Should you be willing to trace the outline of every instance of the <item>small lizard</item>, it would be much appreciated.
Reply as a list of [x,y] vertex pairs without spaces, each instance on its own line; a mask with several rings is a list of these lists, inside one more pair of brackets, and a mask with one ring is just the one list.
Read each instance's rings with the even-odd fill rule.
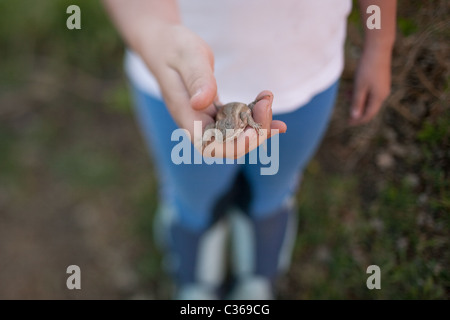
[[248,104],[237,102],[233,102],[222,105],[217,105],[214,101],[214,105],[218,111],[215,118],[216,122],[208,125],[205,128],[203,136],[203,147],[211,140],[213,136],[216,137],[216,130],[208,130],[211,129],[216,129],[220,131],[222,135],[222,143],[234,140],[236,138],[241,134],[248,125],[255,129],[261,136],[261,124],[255,122],[252,116],[253,107],[255,106],[257,102],[268,96],[265,95],[247,105]]

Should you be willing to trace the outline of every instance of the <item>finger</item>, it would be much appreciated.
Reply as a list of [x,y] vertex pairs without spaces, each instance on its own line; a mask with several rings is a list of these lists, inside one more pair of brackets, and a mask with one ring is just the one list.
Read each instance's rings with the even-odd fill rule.
[[[256,122],[261,124],[261,132],[264,133],[260,136],[255,129],[249,127],[245,130],[243,135],[237,139],[238,149],[238,155],[241,156],[249,152],[259,146],[267,139],[276,134],[285,133],[287,129],[287,125],[283,121],[277,120],[272,120],[272,113],[273,93],[267,90],[259,93],[255,101],[257,101],[253,109],[253,117]],[[239,140],[242,138],[243,141]]]
[[271,130],[264,130],[264,135],[260,137],[256,130],[251,128],[247,128],[244,132],[244,134],[240,135],[237,139],[231,142],[226,143],[222,143],[215,141],[211,142],[203,151],[203,155],[207,157],[212,157],[229,158],[236,159],[241,157],[256,148],[261,144],[268,138],[276,134],[282,133],[286,131],[286,124],[281,121],[273,121],[271,126]]
[[206,108],[212,104],[217,94],[217,86],[213,71],[213,57],[209,50],[203,49],[197,49],[196,51],[187,54],[182,60],[180,59],[175,67],[181,77],[190,97],[190,104],[194,109],[199,110]]
[[185,119],[189,116],[191,112],[190,108],[180,107],[181,106],[188,106],[190,102],[190,98],[186,90],[182,80],[179,75],[177,71],[169,68],[163,73],[161,73],[158,79],[165,102],[169,110],[173,116],[178,116],[174,119],[180,127],[181,125],[178,120]]
[[[255,100],[258,101],[257,103],[258,107],[256,109],[256,115],[254,114],[255,121],[257,122],[259,121],[260,113],[258,113],[259,107],[259,101],[263,99],[265,99],[269,101],[270,105],[270,113],[266,115],[266,119],[262,120],[263,124],[263,128],[265,124],[264,122],[267,121],[271,121],[269,122],[268,133],[268,137],[272,136],[272,133],[277,131],[271,131],[274,130],[278,130],[279,133],[285,133],[287,129],[287,125],[282,121],[276,120],[272,120],[272,110],[273,98],[273,94],[270,90],[265,90],[258,94],[258,95]],[[263,106],[266,108],[269,106],[265,105]]]
[[252,114],[253,118],[256,122],[261,124],[261,129],[270,130],[270,126],[272,121],[272,109],[273,95],[270,91],[266,90],[259,94],[255,100],[258,102],[253,106]]
[[383,99],[378,98],[378,97],[373,95],[369,95],[369,98],[367,102],[367,107],[365,108],[365,112],[362,117],[358,120],[358,124],[363,124],[367,123],[372,120],[379,111],[380,110],[382,105]]
[[[262,135],[258,134],[256,130],[250,127],[245,130],[243,135],[242,135],[245,140],[245,144],[241,142],[241,144],[238,148],[239,153],[238,151],[239,157],[251,151],[262,144],[264,141],[277,134],[285,133],[287,129],[287,125],[282,121],[278,120],[275,120],[271,122],[269,129],[261,128]],[[239,137],[237,143],[239,146]]]
[[[190,135],[190,138],[195,146],[201,143],[203,128],[209,124],[214,122],[214,117],[210,114],[215,114],[215,109],[212,105],[206,109],[201,111],[196,111],[189,107],[189,97],[182,81],[178,73],[172,69],[168,69],[159,79],[161,86],[163,96],[168,109],[172,117],[180,128],[187,129]],[[195,125],[195,121],[201,121],[201,128],[197,130],[200,134],[196,134]]]
[[[287,125],[283,121],[277,120],[273,120],[271,124],[271,125],[270,129],[268,138],[269,137],[273,136],[275,132],[281,133],[285,133],[287,130]],[[275,131],[276,130],[278,131]]]
[[[263,134],[261,135],[254,129],[249,127],[244,132],[236,141],[237,147],[237,158],[249,152],[257,147],[265,141],[271,135],[272,115],[272,109],[273,95],[270,91],[266,90],[258,95],[255,101],[257,101],[253,108],[253,117],[255,121],[261,125],[260,132]],[[275,128],[279,127],[282,128],[284,123],[280,121],[274,123]]]
[[258,94],[255,100],[258,101],[264,98],[264,99],[268,99],[272,105],[273,99],[273,94],[272,92],[268,90],[265,90]]
[[351,122],[357,122],[362,116],[364,112],[364,107],[366,103],[368,92],[367,86],[363,86],[356,84],[355,87],[353,94],[351,109]]

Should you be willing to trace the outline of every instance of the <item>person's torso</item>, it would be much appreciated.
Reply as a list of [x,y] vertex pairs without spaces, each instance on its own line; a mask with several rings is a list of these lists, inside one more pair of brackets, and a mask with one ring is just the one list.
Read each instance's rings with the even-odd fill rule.
[[[209,44],[214,53],[215,61],[215,74],[218,86],[218,95],[222,103],[236,101],[250,103],[260,91],[268,89],[274,93],[273,114],[291,111],[307,102],[316,94],[324,90],[336,81],[342,72],[344,60],[343,55],[347,17],[351,9],[351,0],[223,0],[219,1],[197,0],[178,0],[183,24],[196,33]],[[139,57],[129,51],[127,58],[127,70],[132,80],[139,86],[154,95],[160,95],[156,81],[152,77]]]

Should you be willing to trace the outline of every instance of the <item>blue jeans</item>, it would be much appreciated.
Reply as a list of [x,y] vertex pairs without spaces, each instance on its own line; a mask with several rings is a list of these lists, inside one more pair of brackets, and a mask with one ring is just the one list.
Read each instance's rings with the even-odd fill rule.
[[[154,160],[160,183],[160,202],[172,205],[174,209],[177,228],[171,250],[179,252],[180,270],[177,275],[179,282],[195,282],[195,275],[188,273],[195,273],[195,261],[184,261],[192,260],[201,235],[219,218],[230,204],[239,205],[242,209],[255,224],[257,249],[262,252],[257,254],[255,266],[257,273],[270,277],[275,276],[277,267],[272,261],[276,261],[282,246],[282,240],[286,231],[289,212],[284,211],[286,201],[294,196],[300,183],[302,172],[316,151],[326,130],[331,117],[338,87],[338,81],[315,96],[305,105],[290,113],[274,115],[274,119],[284,121],[287,125],[287,132],[279,136],[279,171],[273,175],[261,175],[262,163],[252,164],[247,161],[243,164],[173,164],[170,153],[178,141],[171,141],[172,132],[178,128],[163,102],[133,87],[137,118]],[[192,147],[191,154],[197,151]],[[186,235],[183,239],[182,229]]]

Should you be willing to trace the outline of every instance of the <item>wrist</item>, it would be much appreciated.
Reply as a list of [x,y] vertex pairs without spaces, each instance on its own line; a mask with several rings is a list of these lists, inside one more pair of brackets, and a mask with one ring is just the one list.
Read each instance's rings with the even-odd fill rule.
[[[366,36],[364,43],[364,49],[368,49],[372,51],[391,53],[393,49],[395,41],[395,37],[393,36],[386,37],[384,36],[376,36],[374,35],[370,36]],[[377,32],[371,30],[367,32]]]
[[177,23],[156,19],[152,19],[152,21],[144,21],[134,30],[133,35],[131,40],[130,38],[130,45],[133,50],[142,55],[150,53],[148,51],[153,48],[153,51],[160,47],[170,39],[170,37],[168,34],[173,27],[177,25]]
[[[127,45],[133,50],[139,53],[145,47],[145,43],[150,39],[158,40],[158,31],[164,28],[165,25],[181,24],[181,20],[176,0],[168,0],[164,1],[156,0],[135,0],[126,2],[122,0],[102,0],[104,5]],[[159,41],[163,38],[160,36]]]
[[392,54],[394,43],[395,42],[390,40],[384,39],[372,39],[370,40],[366,40],[363,47],[363,57],[367,58],[371,60],[375,59],[379,61],[383,61],[386,63],[390,63],[392,59]]

